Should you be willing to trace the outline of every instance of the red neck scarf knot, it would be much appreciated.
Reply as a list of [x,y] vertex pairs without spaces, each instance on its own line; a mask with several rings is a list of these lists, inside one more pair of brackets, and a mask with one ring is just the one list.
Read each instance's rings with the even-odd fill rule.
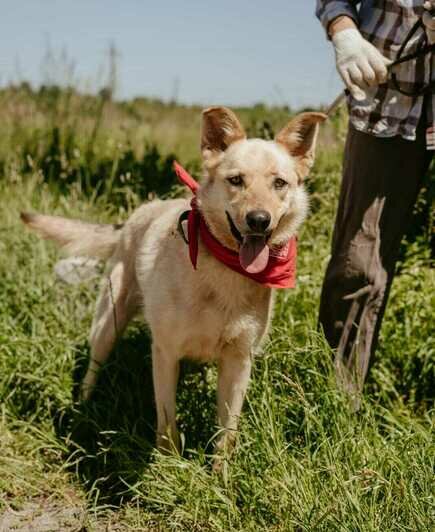
[[248,273],[241,265],[238,253],[223,246],[211,233],[197,206],[196,196],[200,186],[187,171],[175,161],[174,169],[180,181],[190,189],[194,196],[191,201],[191,210],[181,215],[179,222],[180,231],[184,239],[184,235],[181,225],[182,220],[187,218],[187,233],[190,259],[194,268],[197,268],[199,237],[208,251],[218,260],[234,271],[267,287],[274,288],[295,288],[296,278],[297,238],[293,237],[280,249],[271,249],[266,269],[258,273]]

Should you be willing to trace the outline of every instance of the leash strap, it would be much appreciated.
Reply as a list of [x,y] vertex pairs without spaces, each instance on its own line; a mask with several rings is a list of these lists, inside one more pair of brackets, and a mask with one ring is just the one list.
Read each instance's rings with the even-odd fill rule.
[[[181,182],[187,186],[192,192],[194,196],[191,201],[191,210],[185,211],[180,215],[177,226],[179,232],[183,239],[189,247],[189,255],[194,268],[196,270],[199,245],[200,214],[196,202],[196,194],[199,189],[199,185],[187,171],[176,161],[174,161],[173,166],[177,176]],[[186,238],[183,230],[182,223],[187,220],[188,237]]]
[[[433,91],[435,83],[432,79],[432,62],[430,62],[429,83],[425,84],[411,91],[407,91],[401,87],[396,74],[392,69],[396,66],[426,55],[433,52],[435,49],[435,44],[429,45],[428,39],[422,19],[419,19],[410,30],[406,38],[399,49],[396,60],[391,64],[389,68],[391,71],[391,79],[396,89],[402,94],[409,96],[420,96]],[[402,57],[403,52],[410,41],[420,27],[423,31],[422,38],[415,52],[408,54]]]
[[189,245],[189,241],[185,234],[182,224],[183,222],[188,221],[188,219],[190,211],[184,211],[180,216],[178,220],[177,229],[180,235],[186,244]]

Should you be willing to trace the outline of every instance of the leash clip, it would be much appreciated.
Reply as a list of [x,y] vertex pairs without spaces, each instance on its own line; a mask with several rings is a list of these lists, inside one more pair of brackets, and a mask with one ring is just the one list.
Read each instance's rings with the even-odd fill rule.
[[178,231],[180,235],[186,244],[189,245],[189,241],[185,234],[182,223],[188,220],[189,215],[191,211],[187,210],[182,213],[178,219],[177,228]]

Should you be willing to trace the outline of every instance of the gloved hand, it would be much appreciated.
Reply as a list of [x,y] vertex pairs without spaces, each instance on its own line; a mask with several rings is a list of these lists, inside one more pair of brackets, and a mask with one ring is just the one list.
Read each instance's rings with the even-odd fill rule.
[[426,33],[428,37],[429,44],[435,44],[435,0],[427,0],[424,4],[425,11],[422,19],[425,26]]
[[335,50],[337,69],[347,87],[355,99],[363,101],[366,97],[364,90],[368,87],[384,83],[386,82],[388,73],[387,66],[391,61],[383,56],[372,44],[365,40],[357,29],[345,29],[336,33],[332,36],[332,40]]

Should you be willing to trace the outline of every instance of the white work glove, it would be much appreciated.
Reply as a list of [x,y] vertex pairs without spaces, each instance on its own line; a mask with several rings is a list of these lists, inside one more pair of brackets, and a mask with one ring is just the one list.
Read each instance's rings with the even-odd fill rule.
[[336,61],[337,69],[347,87],[355,99],[360,100],[364,100],[366,96],[364,89],[376,85],[381,84],[386,82],[388,73],[387,66],[392,62],[383,56],[372,44],[365,40],[357,29],[345,29],[338,32],[331,38],[335,49]]
[[427,0],[424,4],[425,11],[423,15],[423,23],[425,27],[426,33],[428,37],[428,42],[431,44],[435,44],[435,15],[431,13],[435,12],[435,0]]

